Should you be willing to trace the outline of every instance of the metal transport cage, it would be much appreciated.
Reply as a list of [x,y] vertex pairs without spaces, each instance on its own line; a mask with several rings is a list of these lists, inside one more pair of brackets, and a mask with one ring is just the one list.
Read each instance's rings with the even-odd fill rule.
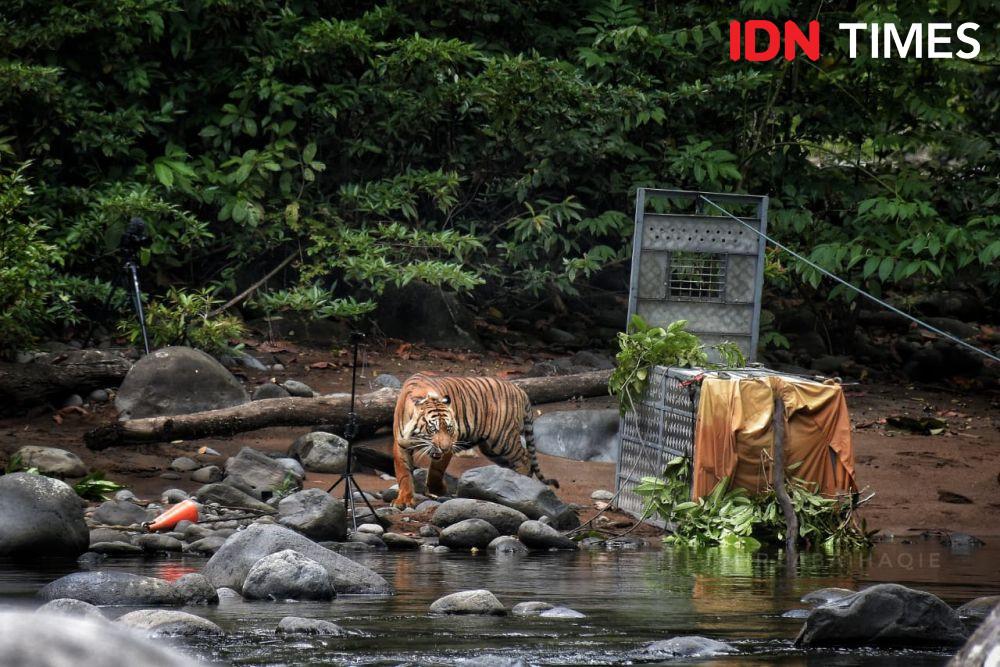
[[703,341],[712,361],[720,361],[711,346],[730,340],[739,346],[748,361],[756,358],[764,261],[765,239],[731,218],[708,213],[704,197],[727,209],[748,225],[766,234],[768,197],[760,196],[639,188],[637,193],[628,315],[638,314],[650,325],[664,326],[681,319],[688,321],[688,329]]

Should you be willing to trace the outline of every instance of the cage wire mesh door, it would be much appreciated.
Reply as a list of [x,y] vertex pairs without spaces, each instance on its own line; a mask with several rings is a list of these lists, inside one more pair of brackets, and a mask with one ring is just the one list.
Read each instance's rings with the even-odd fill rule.
[[[628,320],[637,313],[651,326],[665,326],[679,319],[688,320],[688,330],[697,335],[708,348],[725,340],[737,344],[749,362],[756,358],[763,274],[765,239],[728,217],[706,214],[702,196],[724,207],[746,223],[766,234],[767,196],[741,195],[640,188],[637,193]],[[677,455],[693,457],[694,429],[698,403],[698,385],[692,382],[700,370],[654,367],[641,400],[620,421],[616,483],[619,508],[641,517],[645,500],[633,491],[644,476],[660,477],[667,462]],[[716,351],[708,349],[710,360],[719,361]]]

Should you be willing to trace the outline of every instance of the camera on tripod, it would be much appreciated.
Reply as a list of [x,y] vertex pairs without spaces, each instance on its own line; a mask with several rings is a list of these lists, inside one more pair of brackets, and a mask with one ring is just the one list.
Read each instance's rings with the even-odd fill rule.
[[145,221],[138,217],[133,217],[127,225],[120,241],[120,247],[123,256],[127,262],[137,262],[138,260],[140,251],[149,243],[150,239]]

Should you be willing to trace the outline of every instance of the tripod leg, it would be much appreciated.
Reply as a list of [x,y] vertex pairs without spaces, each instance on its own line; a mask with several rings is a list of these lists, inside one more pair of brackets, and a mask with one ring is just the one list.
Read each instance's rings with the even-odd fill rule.
[[133,261],[129,261],[127,266],[131,274],[133,297],[133,302],[140,325],[145,353],[148,355],[150,351],[146,326],[143,307],[141,299],[141,289],[139,281],[137,269]]

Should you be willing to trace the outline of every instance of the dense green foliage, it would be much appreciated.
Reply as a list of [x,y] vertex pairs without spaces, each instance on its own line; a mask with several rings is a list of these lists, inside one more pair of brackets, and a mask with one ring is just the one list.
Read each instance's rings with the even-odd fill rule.
[[[979,1],[803,2],[764,0],[648,4],[625,0],[331,3],[303,0],[95,0],[88,3],[5,0],[0,30],[0,348],[22,343],[47,327],[95,316],[120,263],[112,252],[130,215],[142,215],[152,224],[153,242],[142,258],[147,282],[160,297],[171,287],[229,298],[295,251],[299,259],[267,286],[289,291],[276,301],[255,300],[271,309],[323,302],[323,317],[363,313],[386,287],[416,278],[458,290],[506,290],[527,300],[568,292],[598,270],[628,262],[629,208],[637,185],[771,193],[773,234],[870,289],[957,281],[992,289],[1000,287],[997,124],[997,4]],[[974,60],[848,60],[839,21],[923,22],[977,20],[983,53]],[[818,14],[825,30],[822,62],[730,63],[725,26],[730,18],[773,16],[804,21]],[[790,264],[775,287],[811,291],[819,274]]]
[[[663,478],[647,477],[636,488],[637,493],[647,498],[647,514],[658,516],[671,526],[671,533],[664,540],[691,546],[702,546],[718,544],[754,549],[763,542],[780,543],[784,541],[786,528],[783,513],[772,488],[758,497],[752,497],[742,488],[729,488],[729,478],[722,479],[709,495],[691,501],[690,460],[678,456],[667,463]],[[815,485],[791,476],[785,483],[799,523],[799,538],[808,545],[826,548],[861,548],[871,544],[863,522],[858,523],[849,498],[827,498],[816,492]]]

